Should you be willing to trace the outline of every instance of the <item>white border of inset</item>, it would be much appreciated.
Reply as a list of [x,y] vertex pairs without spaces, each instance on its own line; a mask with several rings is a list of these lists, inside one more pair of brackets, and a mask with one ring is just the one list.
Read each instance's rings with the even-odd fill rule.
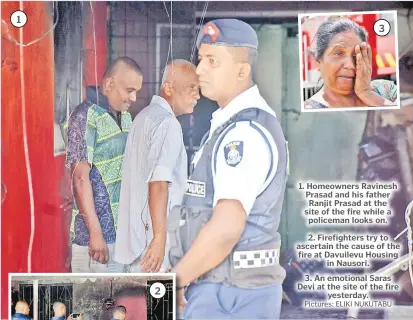
[[143,277],[147,278],[152,277],[165,277],[172,278],[173,282],[173,320],[176,320],[177,311],[176,308],[176,273],[9,273],[8,276],[8,311],[9,319],[12,319],[11,310],[11,282],[13,276],[18,277],[34,277],[38,278],[47,277],[59,277],[72,278],[76,277],[81,278],[98,278],[103,277],[107,278],[120,277],[129,277],[127,278],[136,277],[136,278]]
[[[383,11],[366,11],[344,12],[331,12],[303,14],[298,14],[298,29],[299,43],[300,85],[300,94],[301,112],[305,113],[318,112],[350,111],[360,111],[383,110],[389,110],[400,109],[400,90],[399,67],[399,59],[398,36],[397,10],[385,10]],[[397,92],[397,106],[365,107],[356,107],[334,108],[308,109],[304,109],[304,87],[302,74],[304,73],[303,66],[302,29],[301,21],[303,17],[312,17],[336,15],[365,15],[368,14],[394,14],[394,28],[395,42],[396,70]]]

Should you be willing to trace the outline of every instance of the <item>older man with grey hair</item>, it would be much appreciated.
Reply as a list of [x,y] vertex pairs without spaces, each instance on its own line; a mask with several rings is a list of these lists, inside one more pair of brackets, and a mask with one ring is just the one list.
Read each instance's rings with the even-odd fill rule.
[[199,98],[199,83],[195,66],[186,60],[173,60],[165,69],[159,95],[153,96],[150,104],[136,116],[131,127],[127,142],[124,160],[124,167],[121,188],[119,212],[114,260],[128,266],[130,272],[154,272],[163,271],[169,265],[167,243],[167,216],[171,208],[176,205],[180,205],[186,189],[187,169],[187,156],[183,140],[182,128],[176,117],[183,114],[192,113],[195,105]]

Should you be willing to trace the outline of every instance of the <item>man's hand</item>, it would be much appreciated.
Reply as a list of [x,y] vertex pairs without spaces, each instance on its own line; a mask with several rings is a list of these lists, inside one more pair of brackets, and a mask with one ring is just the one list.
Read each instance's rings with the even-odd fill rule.
[[60,208],[63,209],[64,213],[69,213],[73,210],[73,206],[74,202],[73,196],[71,170],[64,167],[63,172],[63,176],[60,181],[59,184],[58,189],[60,197],[63,199]]
[[99,234],[95,234],[90,236],[89,243],[89,254],[92,259],[100,263],[105,264],[108,262],[109,258],[109,253],[107,245],[104,239],[102,234],[101,233]]
[[59,207],[64,210],[65,215],[67,213],[71,213],[73,209],[74,202],[72,197],[65,197],[63,200],[63,204]]
[[158,272],[163,262],[165,254],[166,236],[167,232],[166,221],[168,206],[168,181],[153,181],[149,183],[149,211],[151,216],[153,232],[153,238],[144,257],[141,260],[142,271],[147,272]]
[[181,313],[184,312],[184,311],[186,304],[184,296],[185,291],[183,287],[182,289],[177,290],[176,294],[177,300],[176,299],[179,309],[179,310]]
[[165,254],[165,247],[166,241],[165,237],[155,236],[151,242],[147,251],[145,255],[141,261],[142,271],[145,272],[158,272],[163,262]]

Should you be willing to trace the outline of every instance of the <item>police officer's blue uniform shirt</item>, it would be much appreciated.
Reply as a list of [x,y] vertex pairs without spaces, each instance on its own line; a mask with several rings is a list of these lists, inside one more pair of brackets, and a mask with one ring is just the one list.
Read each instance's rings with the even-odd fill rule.
[[[221,143],[217,146],[216,159],[216,169],[213,176],[214,194],[214,206],[221,199],[232,199],[240,201],[246,213],[249,214],[257,196],[265,189],[265,182],[271,181],[272,177],[267,177],[271,164],[271,154],[272,152],[273,167],[271,171],[274,175],[277,169],[278,152],[273,139],[265,128],[259,128],[265,133],[265,137],[247,122],[239,122],[232,130],[227,133]],[[253,86],[235,98],[223,109],[219,109],[212,114],[211,127],[209,134],[209,139],[215,130],[233,116],[243,110],[253,107],[261,109],[276,117],[275,113],[268,105],[260,94],[257,86]],[[195,167],[202,154],[202,147],[194,156],[192,163]]]

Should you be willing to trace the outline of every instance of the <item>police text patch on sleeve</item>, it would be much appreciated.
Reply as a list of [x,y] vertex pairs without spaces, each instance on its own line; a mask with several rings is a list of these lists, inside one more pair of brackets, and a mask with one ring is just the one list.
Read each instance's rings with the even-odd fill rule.
[[224,153],[226,162],[229,166],[236,167],[241,161],[243,157],[243,141],[233,141],[229,143],[224,147]]

